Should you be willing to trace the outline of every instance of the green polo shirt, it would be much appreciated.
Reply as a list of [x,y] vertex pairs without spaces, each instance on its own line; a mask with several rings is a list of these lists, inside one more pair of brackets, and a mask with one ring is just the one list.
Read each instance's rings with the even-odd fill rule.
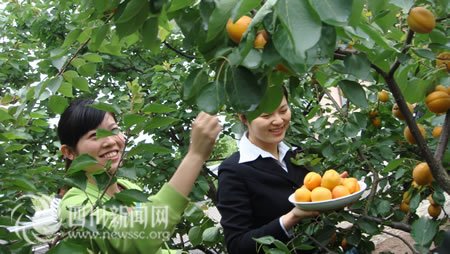
[[[162,247],[172,234],[176,226],[181,219],[182,214],[188,203],[188,199],[179,193],[167,183],[163,185],[160,191],[155,195],[150,197],[148,202],[138,203],[132,208],[122,206],[111,208],[114,210],[96,209],[94,212],[90,213],[91,208],[101,194],[96,185],[88,183],[84,192],[77,188],[71,188],[64,196],[60,203],[59,215],[62,222],[67,227],[77,226],[91,222],[99,227],[104,227],[107,231],[94,233],[87,230],[78,230],[69,237],[89,239],[91,242],[92,251],[104,253],[176,253]],[[134,189],[141,190],[141,188],[128,180],[121,179],[117,182],[126,189]],[[104,203],[111,198],[105,194],[102,199]]]

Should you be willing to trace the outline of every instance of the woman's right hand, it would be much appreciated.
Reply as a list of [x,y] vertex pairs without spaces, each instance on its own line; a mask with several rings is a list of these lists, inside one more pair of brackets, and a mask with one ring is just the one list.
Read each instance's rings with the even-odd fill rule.
[[204,161],[209,157],[215,143],[216,139],[222,128],[219,121],[218,117],[204,112],[200,112],[192,124],[191,137],[191,141],[189,149],[189,152],[201,157]]
[[300,219],[300,220],[306,218],[319,216],[320,213],[317,211],[308,211],[300,209],[301,208],[294,207],[291,211],[294,215],[296,217]]
[[289,230],[302,220],[306,218],[319,216],[320,213],[317,211],[308,211],[302,210],[296,207],[294,207],[291,211],[281,217],[282,222],[285,229]]

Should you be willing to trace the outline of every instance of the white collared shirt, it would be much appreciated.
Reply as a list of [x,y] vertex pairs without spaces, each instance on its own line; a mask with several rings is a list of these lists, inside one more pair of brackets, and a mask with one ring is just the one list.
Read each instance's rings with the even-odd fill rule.
[[279,159],[277,159],[270,153],[264,150],[252,143],[247,137],[247,132],[245,132],[241,139],[239,143],[239,148],[240,156],[239,163],[250,162],[256,160],[260,156],[263,158],[271,158],[275,159],[286,172],[288,171],[286,164],[283,160],[286,154],[290,149],[284,142],[279,142],[278,147]]

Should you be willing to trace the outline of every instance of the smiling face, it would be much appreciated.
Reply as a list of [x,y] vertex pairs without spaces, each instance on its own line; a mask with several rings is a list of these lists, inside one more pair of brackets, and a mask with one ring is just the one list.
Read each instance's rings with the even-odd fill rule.
[[85,170],[90,173],[103,168],[110,159],[112,163],[110,170],[111,173],[116,171],[119,165],[125,144],[125,140],[123,134],[119,132],[118,134],[101,138],[96,138],[96,129],[104,129],[110,131],[114,131],[118,130],[118,126],[112,114],[106,113],[102,121],[97,128],[89,131],[82,136],[77,143],[74,151],[66,147],[62,150],[66,157],[73,160],[78,156],[82,154],[88,154],[97,160],[98,164]]
[[289,126],[291,118],[291,113],[286,97],[283,98],[279,106],[274,112],[270,113],[264,113],[257,117],[250,124],[248,121],[244,121],[248,129],[248,137],[251,142],[261,148],[265,150],[269,151],[277,147],[278,144],[284,139],[286,131]]

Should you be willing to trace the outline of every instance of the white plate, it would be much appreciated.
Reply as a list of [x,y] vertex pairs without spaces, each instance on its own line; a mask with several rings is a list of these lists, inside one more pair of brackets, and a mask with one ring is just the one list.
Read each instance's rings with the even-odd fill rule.
[[352,203],[357,201],[361,196],[367,187],[367,185],[362,181],[358,181],[360,187],[359,191],[349,195],[342,197],[334,199],[324,201],[310,202],[296,202],[294,196],[295,192],[289,196],[288,200],[297,207],[303,210],[318,211],[335,210],[340,209]]

